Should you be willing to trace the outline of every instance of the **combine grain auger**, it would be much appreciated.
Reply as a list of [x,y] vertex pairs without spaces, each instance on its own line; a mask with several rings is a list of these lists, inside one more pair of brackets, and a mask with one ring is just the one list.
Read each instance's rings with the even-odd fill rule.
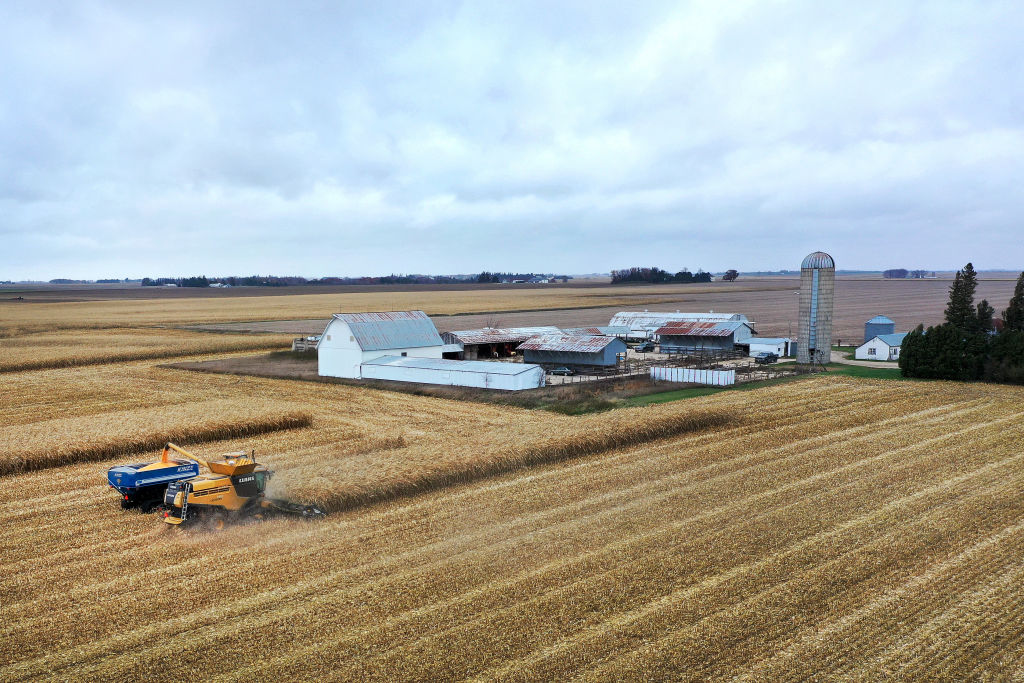
[[209,472],[168,484],[163,502],[166,509],[163,518],[166,523],[177,525],[199,521],[209,522],[216,528],[222,528],[227,521],[248,518],[261,518],[273,515],[286,515],[312,519],[322,518],[327,514],[315,506],[293,503],[285,500],[268,498],[265,494],[266,486],[274,473],[255,460],[254,454],[237,453],[225,455],[221,460],[206,461],[169,442],[164,449],[165,458],[170,449],[195,461]]

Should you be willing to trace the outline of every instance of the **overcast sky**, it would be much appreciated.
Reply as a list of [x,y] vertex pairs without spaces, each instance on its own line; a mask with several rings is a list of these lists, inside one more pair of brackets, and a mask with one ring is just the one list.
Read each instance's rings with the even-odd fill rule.
[[695,270],[797,268],[803,255],[818,248],[834,254],[838,268],[961,267],[1022,269],[1024,259],[1024,2],[717,2],[697,3],[421,2],[7,2],[0,7],[0,279],[247,274],[337,275],[476,272],[482,269],[580,273],[644,264]]

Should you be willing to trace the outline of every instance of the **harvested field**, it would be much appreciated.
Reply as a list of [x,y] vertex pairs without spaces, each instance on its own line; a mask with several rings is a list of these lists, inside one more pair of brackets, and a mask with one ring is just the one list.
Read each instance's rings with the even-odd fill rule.
[[281,335],[223,334],[202,333],[173,329],[113,329],[75,330],[71,339],[67,330],[24,334],[0,339],[0,372],[69,367],[135,360],[202,355],[218,352],[289,348],[291,337]]
[[[0,423],[24,435],[80,406],[63,438],[160,406],[170,414],[196,402],[210,421],[259,398],[261,414],[309,413],[311,426],[195,446],[199,453],[254,447],[279,474],[272,483],[295,495],[327,496],[336,509],[373,500],[313,524],[284,520],[234,527],[220,533],[171,530],[151,516],[121,511],[102,481],[109,460],[4,476],[0,488],[0,614],[3,618],[0,678],[125,679],[186,670],[201,678],[555,679],[690,678],[1014,678],[1024,675],[1024,610],[1019,591],[1024,534],[1023,390],[983,385],[820,378],[580,418],[335,385],[194,373],[135,363],[7,374]],[[458,474],[467,463],[499,462],[517,456],[511,471]]]

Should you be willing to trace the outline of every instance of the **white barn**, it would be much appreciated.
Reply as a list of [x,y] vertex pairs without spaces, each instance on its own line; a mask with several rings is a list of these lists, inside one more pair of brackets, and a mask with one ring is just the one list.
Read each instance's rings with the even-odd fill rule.
[[903,339],[907,333],[897,333],[891,334],[877,335],[857,348],[855,352],[855,359],[862,360],[894,361],[898,360]]
[[361,378],[361,364],[385,356],[442,359],[444,344],[434,324],[423,311],[400,311],[396,312],[336,313],[325,328],[318,346],[318,375],[351,378]]
[[487,361],[472,361],[406,357],[384,356],[362,364],[362,379],[376,379],[442,385],[449,385],[513,391],[542,387],[545,382],[545,373],[542,367],[536,364]]

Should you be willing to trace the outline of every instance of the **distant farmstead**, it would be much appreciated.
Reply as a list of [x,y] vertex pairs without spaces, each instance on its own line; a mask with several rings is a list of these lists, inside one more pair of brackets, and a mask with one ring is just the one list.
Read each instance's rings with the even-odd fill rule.
[[423,311],[394,311],[389,312],[340,313],[334,315],[322,334],[318,347],[318,371],[321,376],[360,378],[360,364],[385,356],[432,358],[441,359],[444,344],[433,323]]

